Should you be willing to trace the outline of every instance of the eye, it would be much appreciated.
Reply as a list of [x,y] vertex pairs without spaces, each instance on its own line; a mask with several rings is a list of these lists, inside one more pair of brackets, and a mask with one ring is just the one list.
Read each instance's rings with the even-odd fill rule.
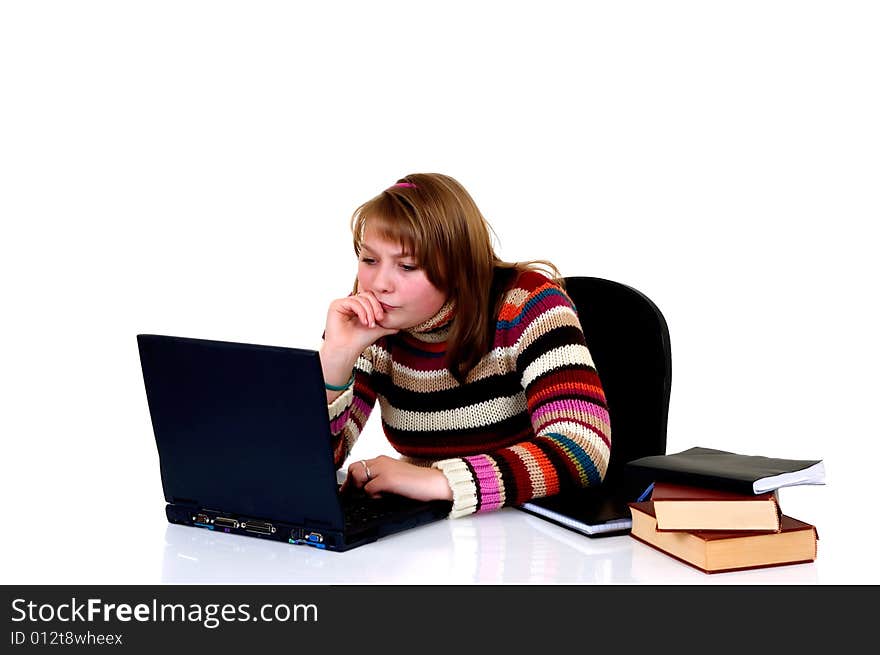
[[418,267],[414,265],[401,264],[401,268],[405,271],[409,272],[417,270]]
[[362,257],[360,261],[367,264],[371,264],[375,263],[375,260],[371,258],[367,257]]

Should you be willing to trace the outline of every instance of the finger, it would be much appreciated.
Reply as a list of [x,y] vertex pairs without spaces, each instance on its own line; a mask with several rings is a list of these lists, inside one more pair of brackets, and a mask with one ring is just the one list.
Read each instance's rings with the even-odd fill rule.
[[349,465],[348,477],[355,489],[359,489],[369,482],[363,462],[360,460]]
[[348,470],[345,474],[345,479],[341,485],[346,489],[352,485],[357,486],[357,479],[354,474],[354,464],[348,464]]
[[375,311],[372,304],[370,302],[365,296],[360,295],[352,298],[364,309],[368,319],[366,324],[370,327],[375,327],[376,321]]
[[355,297],[348,298],[343,301],[342,306],[349,311],[345,313],[349,315],[355,315],[363,325],[369,325],[370,319],[365,308],[363,303],[358,301]]
[[374,314],[377,320],[381,320],[384,316],[384,311],[380,303],[373,292],[369,291],[364,291],[357,297],[366,298],[373,308]]
[[346,490],[350,487],[352,475],[351,470],[351,466],[349,466],[346,472],[346,475],[340,487],[340,493]]
[[383,484],[379,477],[374,476],[371,480],[366,483],[363,487],[364,492],[368,494],[371,498],[376,498],[382,495],[382,491],[384,491]]

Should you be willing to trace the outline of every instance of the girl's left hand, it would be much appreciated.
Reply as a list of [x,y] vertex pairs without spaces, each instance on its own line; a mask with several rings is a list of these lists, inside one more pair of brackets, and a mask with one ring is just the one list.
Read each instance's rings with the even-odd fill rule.
[[353,462],[348,468],[347,476],[342,486],[343,492],[352,488],[363,488],[366,493],[372,497],[378,497],[382,492],[393,493],[422,501],[439,500],[452,500],[452,492],[445,476],[440,470],[413,465],[384,455],[375,458]]

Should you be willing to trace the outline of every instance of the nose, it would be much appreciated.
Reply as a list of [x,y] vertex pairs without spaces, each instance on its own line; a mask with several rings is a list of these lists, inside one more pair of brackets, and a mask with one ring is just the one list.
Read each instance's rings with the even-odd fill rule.
[[374,292],[380,292],[386,294],[393,291],[392,271],[386,266],[382,264],[379,268],[373,281]]

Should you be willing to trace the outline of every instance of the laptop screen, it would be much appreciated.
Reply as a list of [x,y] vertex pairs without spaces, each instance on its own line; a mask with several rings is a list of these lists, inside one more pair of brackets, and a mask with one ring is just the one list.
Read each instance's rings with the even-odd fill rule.
[[138,335],[137,339],[151,419],[159,453],[162,482],[166,501],[255,517],[261,517],[294,523],[324,523],[330,528],[340,529],[344,523],[337,496],[336,477],[332,458],[328,414],[319,357],[317,351],[153,335]]

